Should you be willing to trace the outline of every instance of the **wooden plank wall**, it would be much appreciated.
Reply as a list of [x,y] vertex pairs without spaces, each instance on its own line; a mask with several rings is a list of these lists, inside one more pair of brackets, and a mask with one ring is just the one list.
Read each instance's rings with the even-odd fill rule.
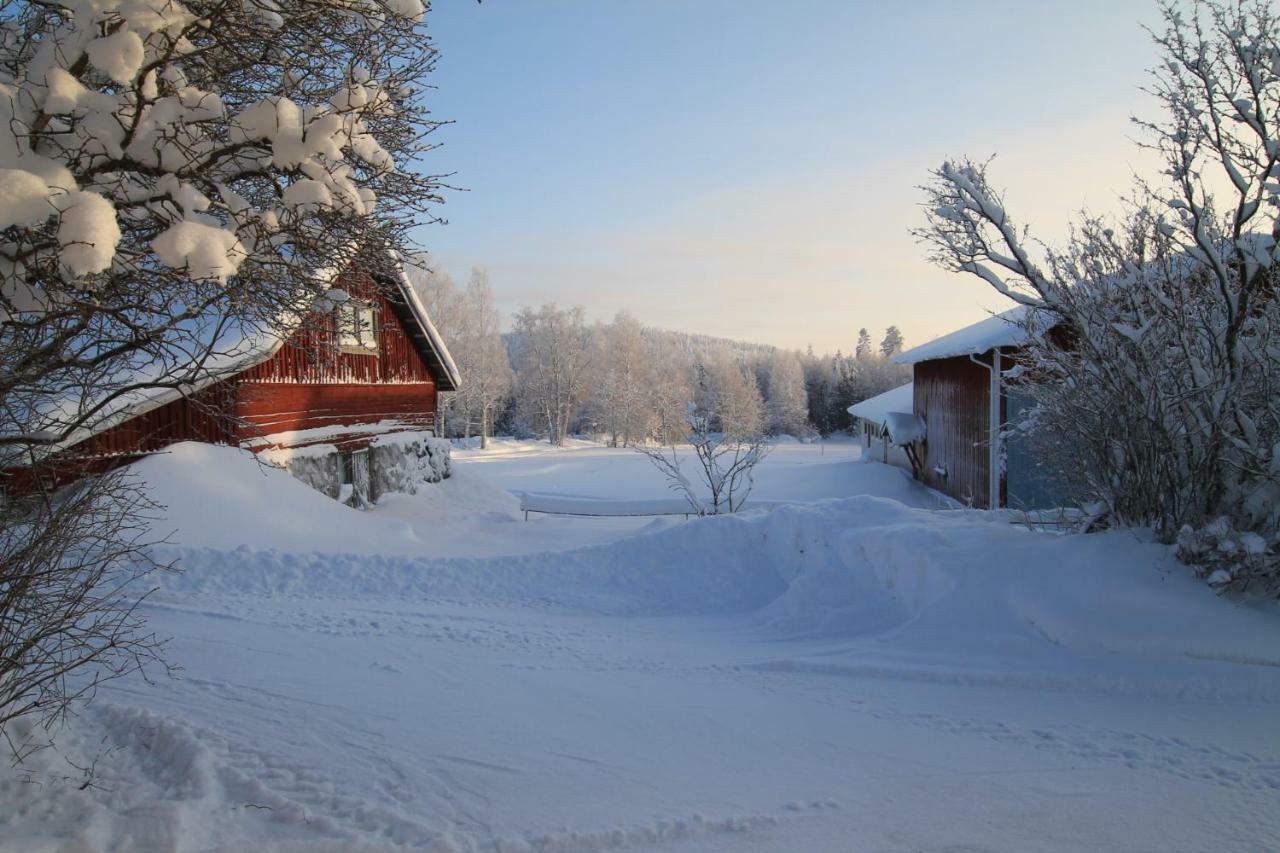
[[224,382],[216,384],[188,398],[181,398],[131,418],[74,446],[72,455],[91,458],[144,453],[159,449],[176,441],[191,440],[225,444],[235,438],[235,424],[229,416],[232,411],[235,397],[233,384]]
[[[987,508],[989,461],[988,433],[990,376],[987,370],[963,357],[917,363],[914,368],[914,409],[927,425],[922,480],[925,484],[963,502],[971,502],[975,507]],[[935,471],[940,465],[946,468],[945,478]]]
[[311,314],[301,329],[269,360],[240,374],[241,381],[251,383],[330,383],[347,384],[370,383],[421,383],[435,386],[430,371],[401,323],[387,297],[368,274],[353,273],[340,276],[336,286],[347,291],[354,299],[373,303],[377,309],[379,346],[376,354],[339,352],[336,343],[336,326],[333,314]]
[[388,420],[399,420],[408,428],[428,429],[434,426],[438,390],[429,370],[388,299],[372,278],[360,272],[342,275],[336,284],[356,299],[377,305],[379,350],[367,354],[338,351],[334,315],[312,314],[304,327],[269,360],[238,375],[235,414],[242,422],[241,441],[279,433],[339,426],[356,426]]
[[[89,471],[105,470],[176,442],[190,440],[217,443],[234,443],[274,433],[337,426],[357,427],[389,420],[399,420],[406,429],[433,429],[438,395],[435,381],[388,298],[371,276],[360,271],[341,275],[335,284],[356,299],[374,303],[378,309],[378,353],[342,353],[337,348],[334,315],[315,313],[277,353],[263,363],[216,384],[189,399],[179,399],[129,419],[62,452],[46,466],[56,480],[64,482]],[[344,437],[343,444],[367,443],[369,436],[354,429]],[[4,471],[7,485],[16,485],[19,475]],[[30,479],[37,473],[28,471],[20,476]]]
[[396,420],[411,428],[428,429],[434,426],[436,396],[433,384],[359,384],[241,383],[235,412],[242,423],[240,439],[249,440],[277,433],[340,426],[355,426],[387,420]]

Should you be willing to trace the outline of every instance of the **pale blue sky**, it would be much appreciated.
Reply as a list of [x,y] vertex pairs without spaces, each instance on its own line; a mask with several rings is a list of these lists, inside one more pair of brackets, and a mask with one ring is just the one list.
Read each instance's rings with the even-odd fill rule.
[[1009,189],[1009,207],[1054,239],[1071,211],[1113,209],[1132,169],[1144,167],[1127,117],[1152,108],[1138,89],[1155,57],[1140,23],[1155,19],[1150,0],[889,4],[808,0],[486,0],[437,0],[429,24],[442,52],[432,110],[455,123],[441,130],[429,168],[453,172],[466,193],[450,193],[442,212],[450,224],[422,229],[417,238],[461,282],[473,264],[487,266],[504,312],[547,301],[584,306],[592,318],[606,319],[625,308],[653,325],[817,350],[850,349],[860,325],[878,331],[896,322],[913,344],[981,318],[1002,303],[981,284],[934,269],[906,229],[920,222],[918,185],[946,155],[997,156],[995,179]]

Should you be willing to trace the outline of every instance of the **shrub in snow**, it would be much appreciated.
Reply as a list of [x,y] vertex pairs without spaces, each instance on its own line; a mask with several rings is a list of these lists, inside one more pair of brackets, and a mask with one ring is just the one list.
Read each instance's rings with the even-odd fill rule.
[[[1162,4],[1165,29],[1154,37],[1164,59],[1153,73],[1152,92],[1167,110],[1164,119],[1140,122],[1165,160],[1164,181],[1138,183],[1130,207],[1118,222],[1084,217],[1067,246],[1037,254],[989,183],[985,164],[946,162],[934,174],[928,190],[928,225],[917,233],[933,246],[936,262],[973,275],[1027,307],[1029,331],[1058,323],[1055,333],[1034,335],[1022,372],[1039,405],[1032,418],[1060,480],[1070,485],[1081,502],[1098,501],[1117,523],[1152,525],[1165,541],[1173,541],[1185,525],[1197,531],[1225,516],[1232,528],[1275,541],[1280,522],[1280,302],[1277,298],[1280,219],[1280,17],[1268,2],[1195,2],[1188,13]],[[1211,551],[1189,546],[1181,551],[1189,560]],[[1215,198],[1210,186],[1226,187]]]
[[390,435],[380,437],[369,447],[374,497],[394,491],[415,495],[424,485],[438,483],[451,475],[451,444],[447,440],[426,436],[418,436],[411,439]]
[[1184,526],[1177,536],[1176,545],[1177,554],[1184,561],[1197,566],[1198,572],[1212,586],[1228,591],[1244,593],[1255,592],[1280,593],[1280,542],[1269,543],[1255,532],[1235,530],[1229,517],[1221,517],[1199,528]]
[[101,683],[148,667],[164,669],[161,640],[148,631],[136,608],[154,587],[148,522],[157,508],[135,489],[125,474],[118,472],[74,485],[33,500],[0,500],[0,738],[18,763],[46,742],[56,723],[62,720],[76,701],[91,697]]
[[759,387],[743,366],[726,356],[696,368],[695,400],[688,408],[684,430],[676,441],[690,445],[697,464],[697,470],[709,500],[702,501],[699,490],[683,471],[676,442],[667,447],[637,447],[667,479],[670,487],[686,500],[693,512],[701,515],[735,511],[746,501],[754,487],[754,469],[770,452],[764,438],[765,408]]
[[341,460],[336,450],[324,454],[291,456],[284,462],[284,466],[292,476],[314,489],[335,499],[339,498],[341,487]]

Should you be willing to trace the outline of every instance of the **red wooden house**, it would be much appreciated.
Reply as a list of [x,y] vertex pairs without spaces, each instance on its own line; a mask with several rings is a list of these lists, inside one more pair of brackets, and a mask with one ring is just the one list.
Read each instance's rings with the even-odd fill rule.
[[[332,287],[348,297],[293,323],[292,335],[248,335],[202,374],[203,379],[180,389],[150,388],[128,397],[64,443],[52,457],[59,471],[105,470],[184,440],[243,446],[255,450],[331,445],[339,456],[339,474],[352,480],[352,454],[358,454],[378,438],[392,433],[435,431],[439,393],[457,390],[460,376],[444,343],[406,277],[397,267],[397,275],[382,276],[354,268],[337,276]],[[361,477],[361,460],[357,458],[354,475]]]
[[926,485],[978,508],[1014,507],[1041,508],[1057,505],[1055,491],[1038,464],[1033,448],[1024,441],[1007,441],[1001,437],[1007,423],[1016,422],[1021,411],[1032,403],[1022,388],[1007,377],[1032,334],[1044,334],[1028,327],[1026,308],[1014,308],[902,353],[894,361],[913,366],[912,410],[924,425],[924,437],[916,443],[920,460],[918,476]]

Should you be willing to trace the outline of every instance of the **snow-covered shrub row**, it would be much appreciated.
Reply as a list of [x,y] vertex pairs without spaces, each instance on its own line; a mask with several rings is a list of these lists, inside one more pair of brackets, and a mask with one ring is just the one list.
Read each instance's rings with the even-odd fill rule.
[[310,455],[291,455],[282,463],[292,476],[314,489],[332,498],[338,499],[341,488],[341,471],[342,461],[336,449],[330,449],[327,453]]
[[[1163,119],[1141,123],[1165,159],[1161,180],[1138,182],[1128,211],[1116,221],[1084,216],[1066,246],[1041,253],[1007,212],[982,163],[948,161],[935,171],[928,192],[928,226],[917,232],[934,247],[934,258],[945,267],[974,275],[1030,309],[1027,320],[1032,339],[1018,372],[1038,404],[1029,421],[1048,467],[1086,503],[1119,524],[1150,525],[1169,543],[1187,526],[1182,556],[1200,562],[1216,583],[1235,571],[1221,561],[1240,544],[1235,535],[1251,533],[1247,574],[1280,588],[1280,250],[1280,13],[1270,3],[1195,2],[1187,15],[1172,5],[1162,7],[1165,30],[1153,35],[1163,59],[1153,73],[1153,93],[1166,110]],[[1049,335],[1033,332],[1057,324]]]
[[1242,592],[1274,590],[1280,581],[1276,566],[1277,557],[1271,553],[1266,540],[1256,532],[1233,529],[1231,519],[1222,516],[1197,530],[1187,525],[1180,531],[1176,543],[1178,556],[1185,562],[1196,565],[1200,574],[1210,585],[1221,589]]
[[[391,492],[415,494],[424,486],[440,482],[451,475],[451,442],[424,432],[406,432],[380,435],[371,442],[367,450],[370,476],[370,500]],[[340,498],[349,464],[342,451],[332,445],[325,444],[287,450],[266,451],[263,456],[274,464],[282,466],[294,477],[314,489],[334,499]]]
[[380,436],[373,441],[369,450],[374,497],[391,492],[416,494],[423,486],[440,482],[451,475],[451,445],[449,441],[421,433],[403,433]]

